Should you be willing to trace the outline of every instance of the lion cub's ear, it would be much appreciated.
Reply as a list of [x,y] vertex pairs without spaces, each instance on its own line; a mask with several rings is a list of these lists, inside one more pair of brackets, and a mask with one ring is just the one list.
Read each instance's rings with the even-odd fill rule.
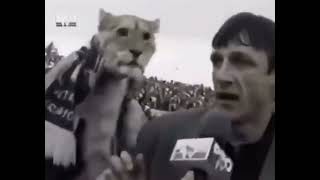
[[100,8],[99,11],[99,20],[100,24],[102,20],[103,21],[105,18],[112,17],[112,14],[105,11],[104,9]]
[[160,19],[155,19],[154,21],[150,21],[149,23],[151,28],[151,31],[154,33],[158,33],[159,32],[160,24]]
[[98,31],[101,32],[101,31],[109,29],[112,26],[113,22],[113,15],[110,13],[105,12],[105,10],[101,8],[99,11],[99,22]]

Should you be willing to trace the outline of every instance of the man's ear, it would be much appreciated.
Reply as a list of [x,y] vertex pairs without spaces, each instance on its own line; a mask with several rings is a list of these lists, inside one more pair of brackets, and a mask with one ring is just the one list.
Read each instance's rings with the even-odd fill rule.
[[274,70],[269,74],[269,78],[268,79],[270,83],[270,87],[271,91],[270,91],[271,93],[271,97],[273,98],[272,107],[273,114],[275,111],[275,70]]
[[275,113],[276,110],[275,105],[275,101],[273,101],[272,106],[272,113]]
[[272,94],[272,95],[275,99],[275,70],[274,70],[270,73],[269,77],[270,76],[269,78],[270,82],[270,86]]

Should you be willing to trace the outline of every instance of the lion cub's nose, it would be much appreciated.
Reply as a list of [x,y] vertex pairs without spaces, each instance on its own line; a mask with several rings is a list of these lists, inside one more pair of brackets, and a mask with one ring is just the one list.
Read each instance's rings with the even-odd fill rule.
[[133,49],[128,50],[131,52],[134,58],[138,58],[142,53],[141,51]]

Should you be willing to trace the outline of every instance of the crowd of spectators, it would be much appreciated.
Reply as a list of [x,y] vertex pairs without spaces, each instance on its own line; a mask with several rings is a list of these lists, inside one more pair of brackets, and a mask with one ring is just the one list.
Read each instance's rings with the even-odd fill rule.
[[173,80],[169,81],[162,80],[158,80],[157,77],[151,77],[147,78],[145,84],[141,90],[136,93],[136,98],[143,107],[147,106],[148,108],[155,109],[163,111],[175,111],[185,109],[195,108],[202,107],[207,107],[213,104],[212,99],[214,91],[210,87],[206,87],[203,85],[192,85],[174,81]]

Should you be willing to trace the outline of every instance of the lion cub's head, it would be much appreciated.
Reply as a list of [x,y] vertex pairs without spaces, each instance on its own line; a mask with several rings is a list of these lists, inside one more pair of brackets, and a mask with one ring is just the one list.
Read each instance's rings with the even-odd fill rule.
[[101,67],[105,70],[135,78],[141,77],[145,69],[156,49],[155,40],[155,35],[159,30],[159,18],[153,21],[149,21],[132,15],[121,15],[117,16],[106,12],[102,9],[100,9],[99,16],[99,21],[98,32],[94,38],[98,45],[99,51],[103,58],[103,62]]

